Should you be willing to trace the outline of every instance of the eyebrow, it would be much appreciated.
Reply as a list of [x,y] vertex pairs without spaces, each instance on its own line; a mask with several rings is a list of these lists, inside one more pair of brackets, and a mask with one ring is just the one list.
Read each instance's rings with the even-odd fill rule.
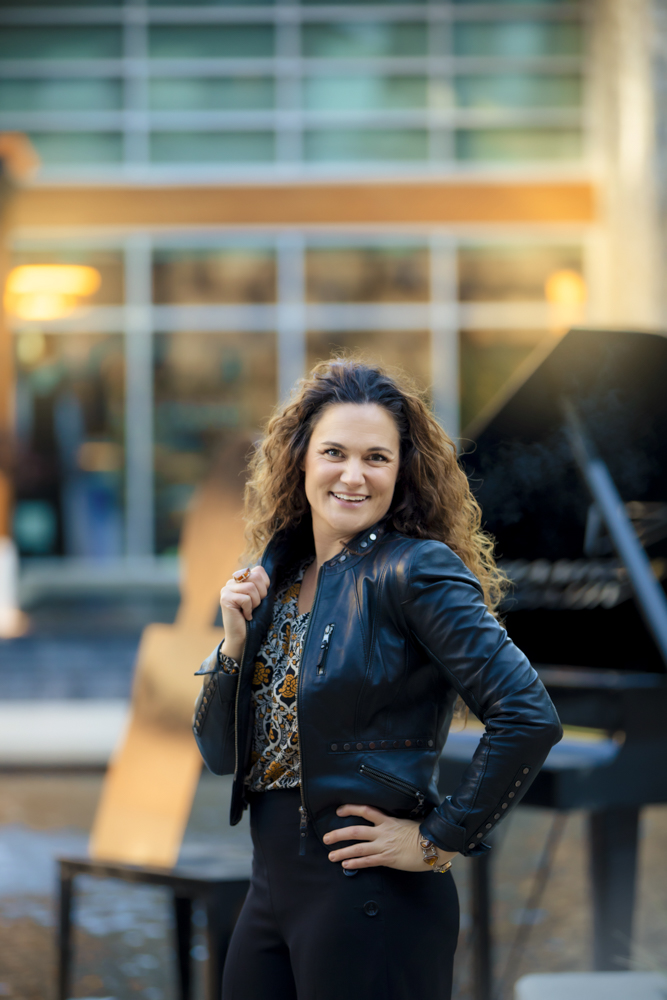
[[[373,446],[364,450],[368,452],[385,452],[391,455],[394,454],[392,450],[384,446]],[[320,446],[327,447],[334,447],[345,451],[345,446],[339,443],[332,441],[323,441]]]

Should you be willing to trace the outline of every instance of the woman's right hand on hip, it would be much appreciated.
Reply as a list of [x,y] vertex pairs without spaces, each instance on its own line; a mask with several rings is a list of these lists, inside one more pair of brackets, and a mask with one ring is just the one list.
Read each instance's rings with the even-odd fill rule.
[[246,621],[251,621],[253,611],[267,595],[270,581],[266,572],[260,565],[255,567],[237,571],[221,590],[220,599],[225,636],[223,652],[239,662],[242,656],[246,637]]

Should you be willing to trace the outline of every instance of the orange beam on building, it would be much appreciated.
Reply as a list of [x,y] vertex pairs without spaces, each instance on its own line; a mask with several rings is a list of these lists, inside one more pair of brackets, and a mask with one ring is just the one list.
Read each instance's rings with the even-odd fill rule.
[[23,190],[13,206],[12,223],[14,227],[52,227],[109,226],[113,227],[200,226],[409,225],[559,223],[590,223],[596,218],[594,185],[584,181],[560,182],[430,182],[370,182],[204,186],[140,187],[136,186],[36,187]]

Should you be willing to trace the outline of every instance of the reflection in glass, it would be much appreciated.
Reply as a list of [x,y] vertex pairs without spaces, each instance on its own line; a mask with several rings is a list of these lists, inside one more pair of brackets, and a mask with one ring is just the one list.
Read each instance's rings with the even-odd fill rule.
[[577,129],[553,128],[486,128],[480,129],[458,130],[455,134],[456,158],[460,160],[485,161],[556,160],[579,159],[582,154],[582,132]]
[[101,276],[101,283],[99,289],[85,298],[86,305],[121,305],[124,300],[124,275],[123,256],[121,252],[109,250],[93,250],[74,246],[69,248],[64,247],[56,251],[28,250],[17,250],[12,255],[12,268],[27,265],[80,265],[95,268]]
[[460,333],[461,426],[465,437],[465,429],[510,378],[538,344],[552,335],[544,331],[524,330],[515,331],[469,330]]
[[429,251],[423,247],[399,247],[395,248],[380,248],[308,249],[306,256],[306,293],[308,302],[424,302],[429,300]]
[[428,132],[424,129],[375,129],[371,130],[351,129],[338,129],[314,130],[304,132],[304,156],[307,161],[420,161],[428,158]]
[[309,370],[317,361],[325,360],[340,352],[360,352],[365,360],[387,366],[399,367],[413,377],[422,390],[428,390],[431,378],[430,359],[430,334],[426,331],[367,331],[336,333],[327,333],[310,331],[307,335],[307,365]]
[[457,106],[465,107],[496,108],[515,107],[579,107],[582,102],[582,77],[575,75],[510,74],[492,74],[463,76],[455,77],[454,86]]
[[74,59],[119,58],[122,54],[122,41],[121,28],[114,26],[79,26],[75,25],[63,26],[55,25],[35,27],[14,26],[4,24],[0,33],[0,58],[19,59],[23,58],[36,59]]
[[16,396],[16,434],[18,455],[16,481],[16,515],[17,543],[24,555],[67,555],[88,558],[119,557],[123,552],[124,460],[124,372],[123,343],[121,335],[45,334],[36,329],[19,333],[15,339],[17,383]]
[[154,301],[158,304],[271,303],[276,301],[276,266],[274,253],[270,250],[237,249],[231,250],[157,250],[154,256],[153,271]]
[[[190,0],[189,6],[239,6],[238,0]],[[183,0],[148,0],[150,6],[183,6]],[[276,0],[244,0],[243,6],[271,6]]]
[[274,29],[272,25],[154,25],[149,28],[149,56],[156,58],[252,58],[271,57],[274,53]]
[[305,57],[328,58],[355,58],[427,55],[427,33],[426,24],[422,22],[378,22],[306,24],[302,27],[302,52]]
[[370,75],[364,76],[354,75],[352,76],[314,76],[303,80],[303,99],[305,108],[320,110],[367,110],[397,108],[421,108],[427,105],[428,96],[426,76],[380,76]]
[[122,107],[122,88],[120,80],[99,78],[86,79],[84,84],[79,78],[50,79],[0,79],[0,111],[59,111],[112,110]]
[[492,22],[480,21],[461,22],[453,24],[453,40],[454,54],[458,56],[494,56],[516,58],[564,55],[565,56],[579,55],[582,50],[583,37],[581,23],[573,22],[526,21],[508,20]]
[[243,438],[251,439],[268,416],[276,399],[276,335],[267,333],[190,333],[156,334],[154,341],[155,463],[156,547],[158,553],[173,552],[177,545],[184,511],[195,489],[216,462],[221,452]]
[[458,254],[459,296],[460,301],[545,301],[545,284],[550,275],[561,270],[571,270],[581,274],[583,265],[582,250],[580,246],[536,245],[513,245],[460,246]]
[[274,83],[271,77],[194,77],[192,78],[155,78],[149,82],[149,95],[150,107],[154,110],[238,110],[272,108],[274,104]]
[[150,135],[150,157],[153,162],[190,163],[240,163],[269,162],[274,159],[274,133],[269,131],[257,132],[236,131],[222,132],[161,132],[155,131]]
[[41,161],[46,165],[70,164],[117,163],[122,160],[123,152],[122,133],[114,132],[60,132],[30,132],[29,137],[35,148]]

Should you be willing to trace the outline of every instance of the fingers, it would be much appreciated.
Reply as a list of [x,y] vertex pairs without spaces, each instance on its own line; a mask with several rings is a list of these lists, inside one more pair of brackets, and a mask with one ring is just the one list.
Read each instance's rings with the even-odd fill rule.
[[352,815],[364,818],[375,824],[381,823],[387,819],[386,814],[380,810],[367,805],[353,805],[347,804],[337,808],[337,815],[342,817]]
[[222,608],[241,612],[246,620],[251,620],[253,611],[267,595],[270,584],[269,578],[262,566],[256,566],[250,572],[249,576],[246,580],[240,581],[232,577],[221,590],[220,601]]
[[329,860],[333,862],[341,862],[363,856],[365,857],[380,853],[376,845],[370,841],[365,843],[354,844],[341,849],[330,852],[328,855]]
[[377,832],[375,827],[363,826],[352,826],[339,828],[326,834],[323,838],[324,843],[328,845],[341,841],[358,840],[362,840],[369,841],[375,839]]

